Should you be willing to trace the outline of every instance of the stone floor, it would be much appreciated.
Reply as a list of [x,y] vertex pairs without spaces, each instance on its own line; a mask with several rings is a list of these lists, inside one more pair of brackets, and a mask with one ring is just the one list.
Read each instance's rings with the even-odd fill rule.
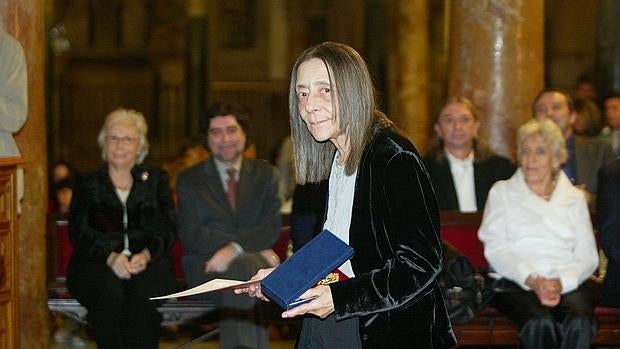
[[[65,317],[61,315],[55,318],[50,341],[49,349],[96,349],[97,347],[93,340],[90,338],[88,328],[84,325],[74,320]],[[206,327],[200,327],[191,323],[176,327],[168,327],[162,329],[162,338],[160,342],[160,349],[218,349],[219,343],[216,335],[211,338],[190,343],[193,340],[199,337],[208,330]],[[297,332],[296,323],[277,323],[269,326],[270,344],[269,349],[294,349],[294,339]]]

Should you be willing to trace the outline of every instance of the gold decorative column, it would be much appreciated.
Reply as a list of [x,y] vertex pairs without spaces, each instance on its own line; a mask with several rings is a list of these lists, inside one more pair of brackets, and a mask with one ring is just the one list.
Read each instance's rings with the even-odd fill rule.
[[388,66],[394,68],[389,72],[390,90],[395,92],[390,100],[391,119],[411,138],[420,152],[424,153],[426,144],[430,134],[430,123],[432,119],[430,114],[428,104],[429,74],[428,17],[428,0],[396,0],[395,18],[399,21],[395,29],[396,38]]
[[450,16],[450,49],[448,66],[449,94],[469,97],[481,112],[481,135],[486,138],[495,152],[514,158],[515,152],[515,134],[519,126],[531,116],[531,102],[544,83],[544,3],[538,0],[519,0],[509,1],[487,0],[471,0],[467,1],[451,1]]
[[21,204],[21,215],[18,219],[18,228],[17,245],[18,263],[15,267],[18,274],[19,296],[19,348],[44,348],[48,347],[49,329],[49,317],[47,307],[46,269],[45,218],[47,199],[47,157],[44,94],[44,61],[43,0],[4,0],[7,8],[2,8],[6,31],[19,40],[24,49],[27,63],[28,77],[28,117],[26,123],[15,137],[22,156],[24,172],[24,198]]

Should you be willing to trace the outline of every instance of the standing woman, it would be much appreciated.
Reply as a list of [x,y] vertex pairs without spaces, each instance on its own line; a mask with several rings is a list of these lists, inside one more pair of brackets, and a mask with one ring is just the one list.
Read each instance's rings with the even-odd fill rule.
[[[319,212],[324,227],[355,248],[355,256],[338,269],[347,276],[338,282],[314,287],[303,294],[300,298],[318,297],[314,300],[283,313],[284,318],[305,315],[297,348],[449,348],[456,343],[436,278],[442,267],[442,253],[439,236],[439,210],[428,175],[414,146],[376,107],[373,85],[365,62],[355,50],[343,44],[327,42],[307,49],[297,60],[292,71],[289,97],[290,119],[295,152],[297,180],[299,184],[328,181],[328,196]],[[253,286],[248,291],[250,295],[261,297],[260,286]],[[262,270],[254,277],[262,277],[271,270]]]
[[148,152],[147,125],[143,115],[133,110],[117,109],[108,115],[98,136],[98,143],[102,150],[102,159],[108,163],[102,168],[84,177],[74,194],[70,212],[69,233],[74,250],[69,266],[67,283],[70,291],[88,311],[88,320],[92,324],[95,339],[99,348],[158,348],[161,317],[156,308],[160,303],[149,301],[150,297],[175,291],[176,284],[169,252],[174,236],[174,209],[165,173],[151,167],[140,165]]

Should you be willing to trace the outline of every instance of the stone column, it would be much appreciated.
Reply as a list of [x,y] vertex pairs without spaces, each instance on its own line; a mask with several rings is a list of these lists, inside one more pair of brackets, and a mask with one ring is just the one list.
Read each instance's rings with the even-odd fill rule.
[[187,38],[187,66],[186,70],[187,88],[187,125],[186,134],[191,135],[197,134],[200,129],[200,119],[204,112],[208,98],[207,93],[207,59],[208,55],[207,34],[208,23],[207,20],[207,5],[206,0],[192,0],[187,2],[188,21]]
[[449,95],[459,95],[471,99],[481,112],[481,136],[486,138],[494,152],[514,158],[515,152],[515,132],[521,124],[532,116],[531,109],[532,100],[544,84],[544,43],[543,2],[538,0],[492,1],[486,0],[472,0],[468,1],[451,1],[450,48],[448,67]]
[[407,0],[397,0],[395,18],[399,19],[395,31],[394,47],[387,52],[391,52],[389,58],[390,62],[389,83],[392,94],[395,98],[390,99],[390,109],[392,119],[412,140],[420,152],[424,153],[427,141],[430,134],[430,115],[428,105],[429,76],[428,71],[429,67],[428,22],[428,0],[411,1]]
[[20,41],[25,51],[28,73],[28,92],[29,108],[27,122],[15,137],[23,159],[25,177],[24,184],[25,194],[21,206],[22,213],[18,220],[19,233],[17,238],[18,258],[17,272],[19,279],[19,331],[21,348],[44,348],[48,347],[49,329],[49,317],[47,307],[45,226],[47,203],[47,166],[46,131],[44,97],[44,57],[43,0],[5,0],[6,8],[0,8],[5,21],[5,29]]
[[601,17],[600,19],[599,64],[601,71],[601,87],[600,96],[604,96],[612,92],[620,91],[620,24],[617,22],[620,15],[620,3],[613,0],[601,0],[599,12]]

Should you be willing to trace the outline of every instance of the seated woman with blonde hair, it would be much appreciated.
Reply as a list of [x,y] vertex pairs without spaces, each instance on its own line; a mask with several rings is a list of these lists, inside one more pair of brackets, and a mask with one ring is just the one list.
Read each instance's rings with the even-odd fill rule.
[[69,235],[74,248],[68,270],[67,281],[69,290],[88,311],[88,319],[91,324],[98,348],[158,348],[161,318],[157,310],[158,302],[150,301],[149,297],[170,293],[176,289],[176,280],[173,273],[170,248],[175,237],[174,210],[166,173],[153,167],[140,165],[148,152],[147,125],[144,116],[136,111],[118,108],[107,116],[98,136],[98,141],[105,164],[102,168],[84,177],[73,194],[69,222]]
[[517,138],[519,169],[510,179],[497,182],[490,190],[478,236],[484,245],[484,253],[492,269],[500,275],[504,291],[496,294],[490,303],[520,326],[519,337],[523,348],[590,348],[590,343],[596,332],[596,321],[593,315],[593,304],[586,282],[598,266],[598,257],[589,212],[583,192],[574,186],[559,167],[567,158],[564,139],[558,126],[550,120],[531,120],[519,128]]

